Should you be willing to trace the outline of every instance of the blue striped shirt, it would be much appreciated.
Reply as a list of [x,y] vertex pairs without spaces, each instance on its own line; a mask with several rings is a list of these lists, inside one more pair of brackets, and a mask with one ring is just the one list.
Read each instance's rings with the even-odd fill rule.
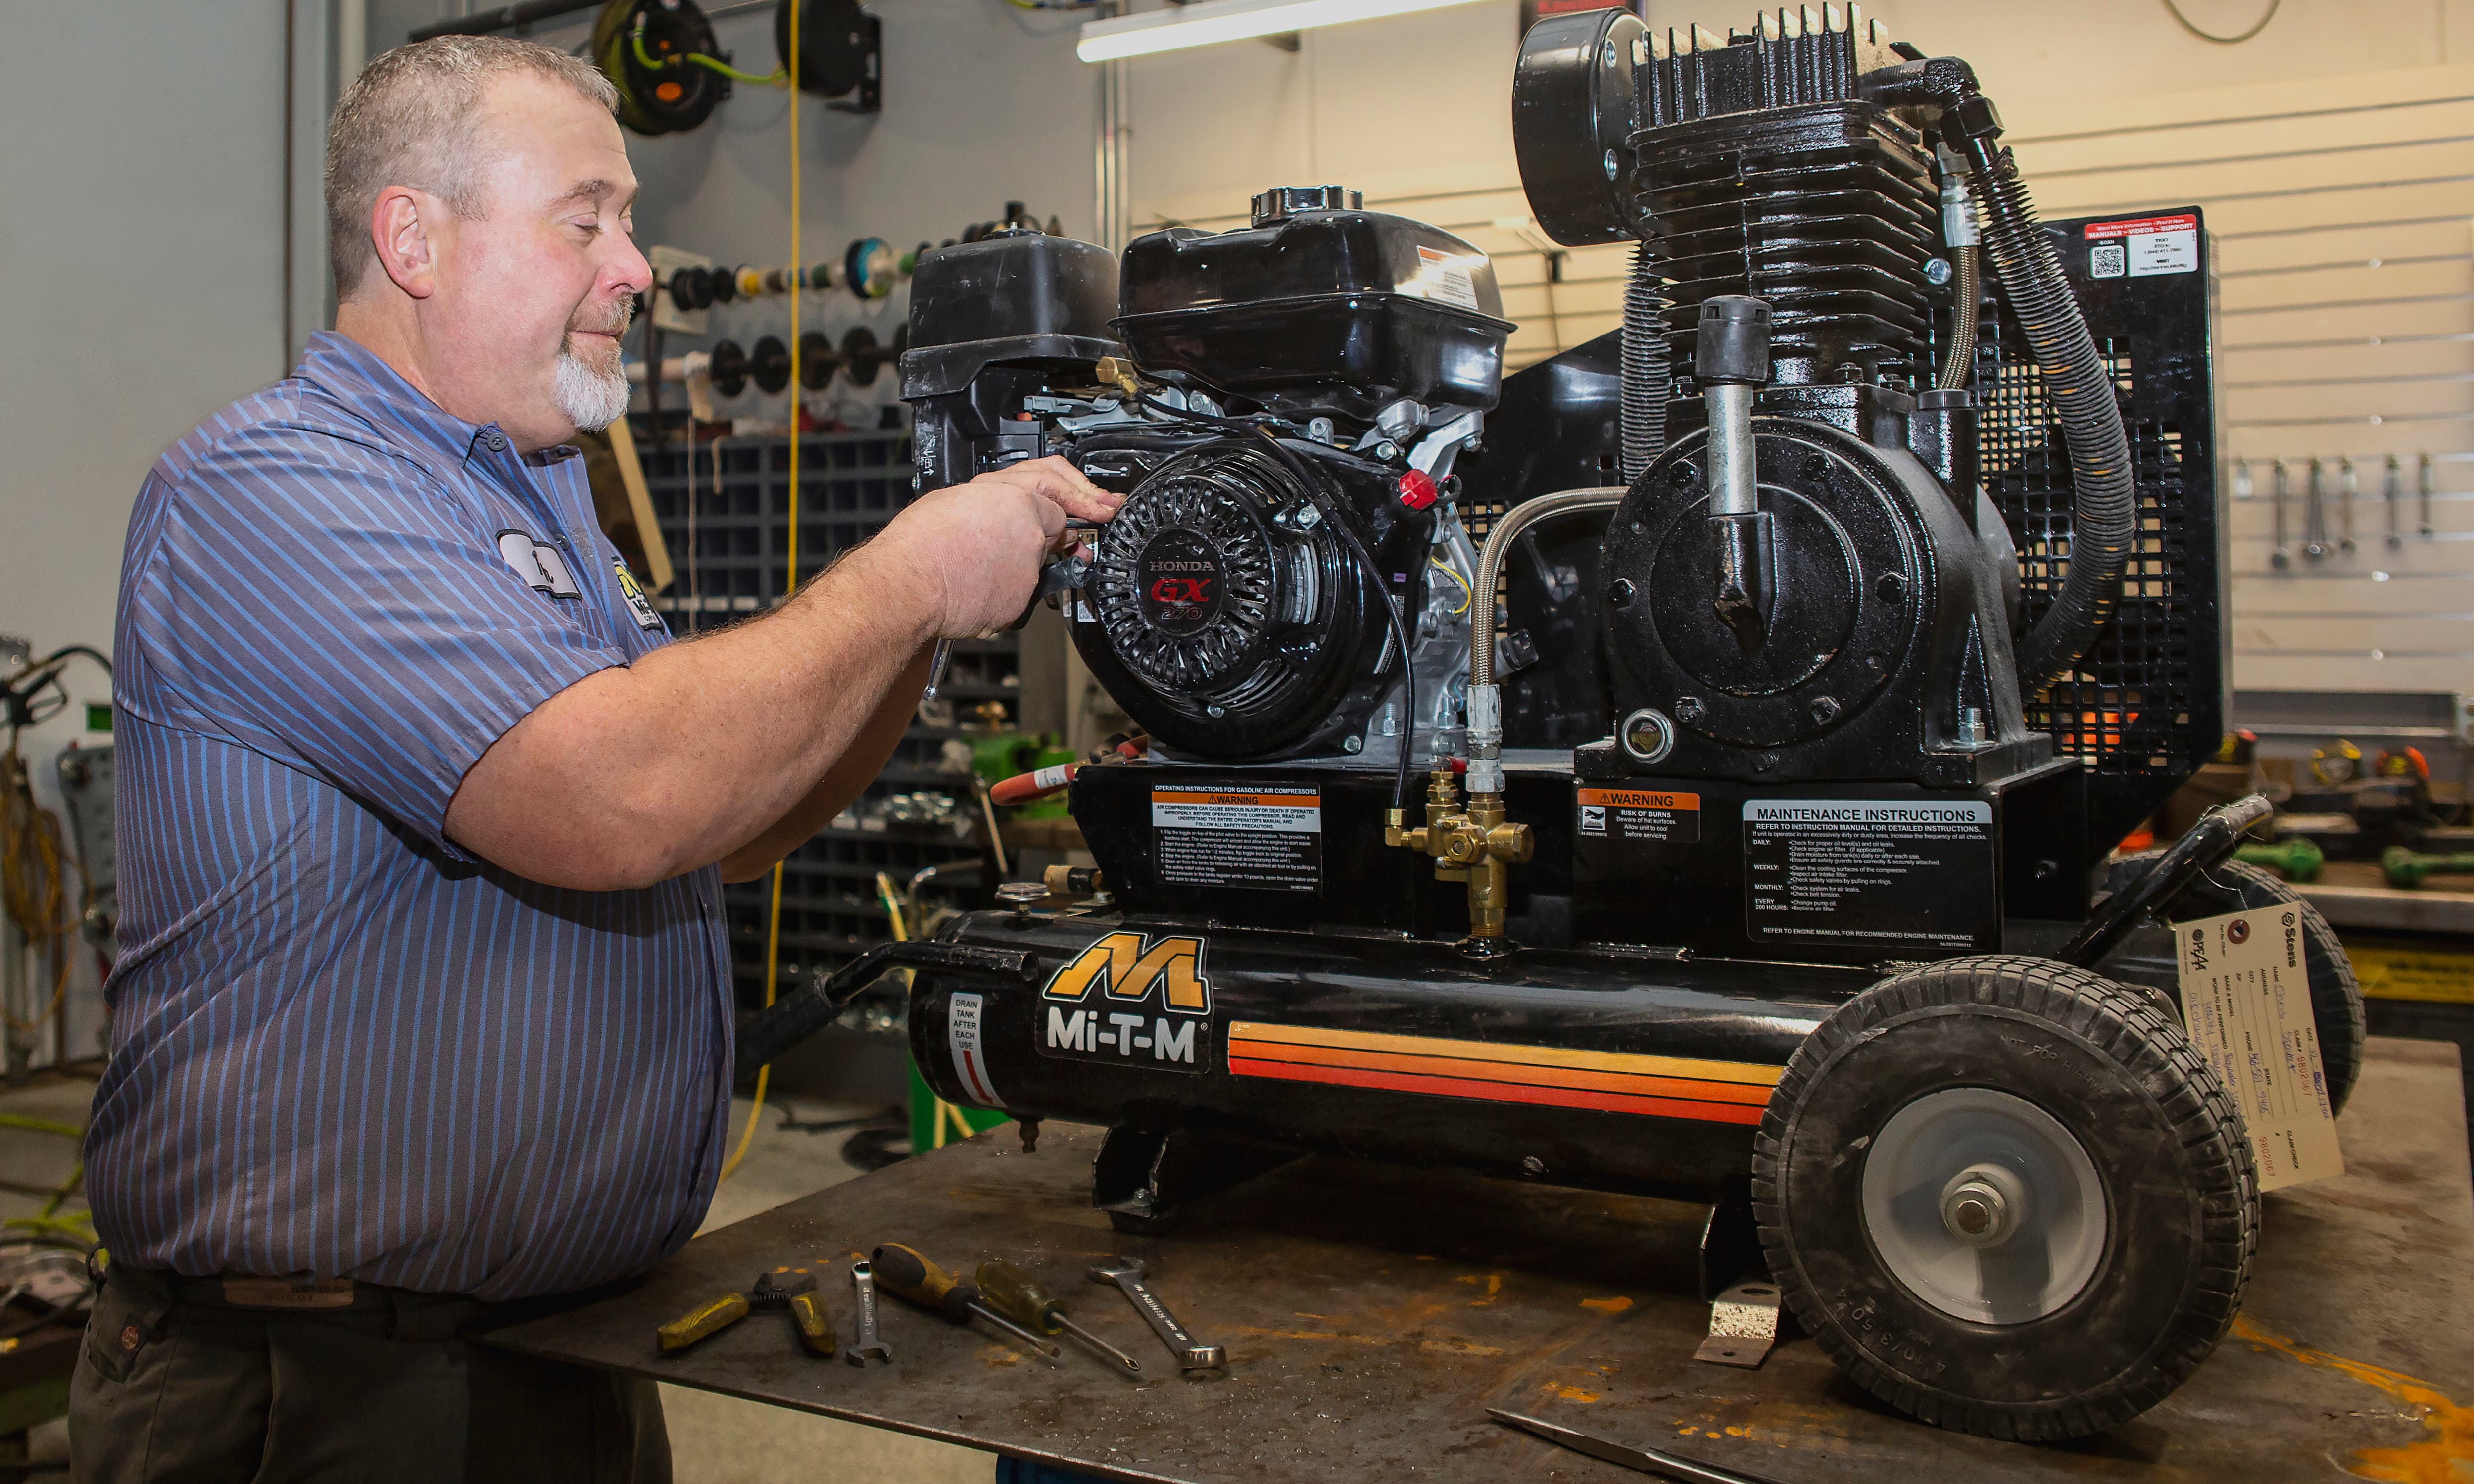
[[733,1004],[717,872],[708,867],[643,890],[590,892],[541,886],[480,862],[445,835],[446,811],[465,772],[511,725],[566,686],[668,642],[599,529],[575,450],[520,456],[501,431],[446,414],[366,349],[331,332],[317,336],[293,377],[211,417],[160,459],[138,496],[125,551],[116,645],[121,954],[108,986],[113,1040],[85,1148],[96,1230],[119,1260],[193,1275],[305,1273],[497,1300],[566,1291],[645,1270],[685,1244],[707,1207],[727,1130]]

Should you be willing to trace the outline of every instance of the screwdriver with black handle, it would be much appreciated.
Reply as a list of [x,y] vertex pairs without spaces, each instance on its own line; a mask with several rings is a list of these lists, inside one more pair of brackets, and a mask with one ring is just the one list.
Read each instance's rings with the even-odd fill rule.
[[978,1286],[958,1281],[932,1260],[910,1247],[890,1243],[878,1246],[870,1256],[876,1283],[906,1301],[938,1313],[957,1325],[968,1325],[974,1318],[991,1323],[1048,1357],[1058,1357],[1060,1350],[983,1302]]
[[992,1259],[980,1264],[976,1274],[982,1299],[1012,1320],[1045,1334],[1068,1333],[1125,1371],[1131,1378],[1143,1379],[1143,1369],[1137,1360],[1067,1317],[1059,1303],[1021,1268],[1001,1259]]

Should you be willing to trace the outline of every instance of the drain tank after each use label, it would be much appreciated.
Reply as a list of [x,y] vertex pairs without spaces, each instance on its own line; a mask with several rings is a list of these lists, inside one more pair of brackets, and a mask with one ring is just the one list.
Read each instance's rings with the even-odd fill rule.
[[1816,939],[1877,942],[1890,952],[1902,946],[1966,951],[1999,946],[1996,845],[1991,806],[1983,801],[1788,799],[1750,800],[1742,805],[1747,932],[1755,938],[1782,943]]

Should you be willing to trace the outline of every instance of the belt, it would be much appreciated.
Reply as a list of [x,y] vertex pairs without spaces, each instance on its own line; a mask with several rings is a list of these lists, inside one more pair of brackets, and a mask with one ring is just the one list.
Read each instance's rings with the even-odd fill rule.
[[427,1294],[346,1278],[225,1275],[198,1277],[115,1262],[106,1270],[106,1285],[127,1291],[144,1308],[156,1311],[184,1311],[203,1317],[273,1319],[290,1317],[350,1321],[408,1340],[451,1338],[469,1325],[510,1307],[467,1296]]

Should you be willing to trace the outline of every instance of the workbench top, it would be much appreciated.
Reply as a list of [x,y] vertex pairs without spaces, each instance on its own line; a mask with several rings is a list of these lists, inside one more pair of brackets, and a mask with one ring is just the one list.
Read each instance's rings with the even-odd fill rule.
[[[1010,1125],[700,1236],[662,1269],[614,1296],[497,1332],[494,1344],[1126,1479],[1329,1484],[1346,1479],[1640,1478],[1489,1422],[1484,1410],[1500,1406],[1798,1484],[1830,1480],[2318,1480],[2362,1468],[2378,1479],[2445,1479],[2474,1452],[2474,1209],[2454,1047],[2374,1038],[2361,1085],[2341,1124],[2346,1176],[2266,1196],[2260,1251],[2244,1315],[2213,1357],[2167,1402],[2111,1433],[2066,1448],[2030,1448],[1945,1433],[1892,1413],[1844,1379],[1808,1337],[1786,1340],[1757,1372],[1694,1362],[1709,1314],[1692,1290],[1701,1207],[1314,1157],[1190,1207],[1184,1230],[1161,1239],[1117,1235],[1086,1201],[1099,1130],[1051,1125],[1028,1156]],[[1136,1355],[1162,1379],[1130,1385],[1066,1339],[1061,1362],[1039,1360],[887,1300],[883,1328],[896,1363],[861,1369],[799,1353],[784,1316],[759,1314],[677,1357],[657,1353],[655,1326],[781,1264],[818,1264],[844,1342],[855,1330],[846,1265],[886,1240],[913,1245],[964,1275],[984,1257],[1010,1257],[1050,1286],[1074,1316]],[[1143,1258],[1158,1294],[1202,1343],[1227,1348],[1225,1374],[1184,1379],[1123,1297],[1084,1278],[1090,1262],[1112,1252]]]

